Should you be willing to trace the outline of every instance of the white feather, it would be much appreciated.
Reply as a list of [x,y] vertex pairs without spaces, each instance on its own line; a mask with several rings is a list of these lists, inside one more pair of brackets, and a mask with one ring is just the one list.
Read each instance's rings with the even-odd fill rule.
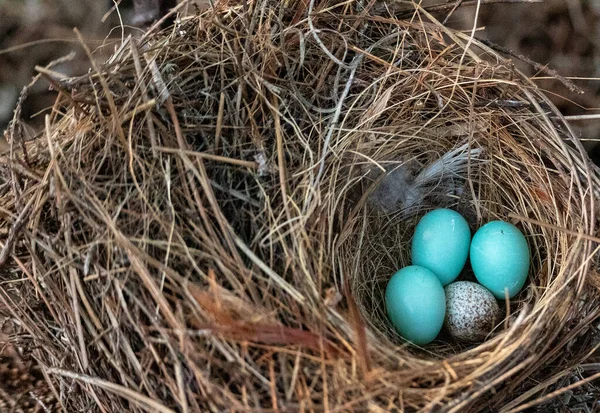
[[440,158],[426,166],[420,171],[411,171],[415,168],[406,163],[386,170],[386,175],[369,196],[369,202],[385,214],[390,214],[400,212],[406,216],[418,211],[428,197],[444,195],[455,195],[460,188],[460,183],[464,182],[470,160],[472,168],[478,166],[483,162],[481,158],[482,148],[469,149],[469,145],[465,144],[444,154]]

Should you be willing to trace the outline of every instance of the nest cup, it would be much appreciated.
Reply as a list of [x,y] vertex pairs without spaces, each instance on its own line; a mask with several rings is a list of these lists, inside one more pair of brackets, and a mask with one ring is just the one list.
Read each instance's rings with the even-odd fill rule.
[[[376,163],[376,179],[369,179],[375,168],[355,178],[362,197],[358,202],[349,195],[351,208],[341,220],[346,222],[339,241],[341,274],[346,277],[363,316],[373,331],[398,344],[403,342],[387,317],[385,306],[385,289],[392,274],[411,263],[411,241],[416,225],[424,214],[436,208],[450,208],[462,214],[469,223],[472,235],[485,223],[494,220],[505,220],[517,225],[527,238],[530,248],[532,261],[527,284],[521,293],[504,304],[510,318],[501,322],[491,333],[490,337],[502,331],[521,312],[533,309],[549,287],[548,282],[554,278],[547,262],[558,263],[556,257],[565,254],[554,243],[561,239],[539,229],[554,220],[555,208],[554,194],[564,194],[568,191],[557,170],[548,172],[549,160],[543,149],[534,145],[527,135],[505,124],[504,114],[490,113],[486,124],[495,126],[469,134],[465,129],[450,137],[426,136],[428,131],[421,131],[422,136],[410,136],[413,152],[401,150],[390,158],[378,159],[378,153],[363,154],[368,164]],[[464,350],[465,343],[456,343],[442,332],[440,339],[431,345],[439,355]],[[468,263],[457,280],[476,281]],[[432,140],[438,143],[433,150]],[[445,120],[442,115],[439,120],[443,124]],[[429,177],[424,180],[423,171]]]
[[[9,254],[1,254],[19,291],[2,293],[2,300],[25,333],[15,336],[15,343],[35,353],[55,394],[78,387],[59,396],[69,412],[100,402],[107,411],[204,411],[318,408],[451,411],[524,408],[542,401],[557,374],[565,374],[589,354],[598,293],[592,260],[596,225],[593,189],[599,179],[584,150],[548,99],[502,56],[467,35],[446,28],[436,20],[435,11],[400,3],[395,7],[374,2],[273,2],[264,0],[218,8],[176,21],[174,29],[128,40],[101,69],[79,78],[56,80],[62,93],[38,138],[23,144],[18,112],[9,132],[13,152],[3,159],[2,211]],[[487,341],[467,348],[444,337],[423,349],[405,345],[385,317],[383,294],[386,282],[397,269],[409,264],[409,241],[420,216],[437,206],[457,209],[475,229],[492,218],[515,222],[527,237],[533,256],[527,287],[509,304],[508,316]]]

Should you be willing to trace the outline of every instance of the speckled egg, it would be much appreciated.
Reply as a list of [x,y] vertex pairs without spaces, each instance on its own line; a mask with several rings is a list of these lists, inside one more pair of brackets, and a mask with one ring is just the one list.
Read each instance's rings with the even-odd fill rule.
[[465,281],[460,281],[449,284],[445,288],[446,304],[446,314],[444,322],[444,328],[450,335],[458,340],[470,342],[481,341],[489,334],[501,319],[502,314],[498,304],[493,294],[483,286],[476,283]]

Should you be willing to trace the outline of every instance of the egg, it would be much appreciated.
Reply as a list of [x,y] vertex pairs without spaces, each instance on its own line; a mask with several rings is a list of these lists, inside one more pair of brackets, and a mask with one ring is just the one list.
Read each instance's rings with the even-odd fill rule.
[[525,283],[529,271],[530,259],[530,251],[525,237],[518,228],[509,223],[499,220],[487,223],[478,230],[473,237],[470,249],[470,260],[472,269],[478,281],[500,299],[505,299],[505,288],[508,292],[508,297],[512,298],[521,290]]
[[390,321],[401,336],[416,345],[425,345],[434,340],[441,330],[444,320],[446,308],[445,294],[442,284],[434,273],[425,268],[413,265],[402,268],[392,276],[387,285],[385,293],[386,310]]
[[444,328],[453,337],[461,341],[473,342],[483,340],[493,329],[501,319],[501,310],[493,294],[484,287],[476,283],[467,281],[459,281],[450,284],[445,287],[446,305],[446,314],[444,322]]
[[471,233],[467,221],[457,211],[442,208],[434,210],[424,215],[416,226],[412,242],[411,256],[412,264],[427,268],[436,275],[444,286],[455,280],[463,269],[469,254],[469,247],[471,239]]

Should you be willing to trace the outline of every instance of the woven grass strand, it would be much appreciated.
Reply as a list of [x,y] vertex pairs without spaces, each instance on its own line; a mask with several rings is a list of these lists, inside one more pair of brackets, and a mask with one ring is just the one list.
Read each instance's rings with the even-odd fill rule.
[[[503,57],[471,37],[442,26],[435,15],[403,1],[387,7],[378,2],[311,1],[310,19],[306,1],[249,0],[238,6],[221,2],[199,15],[181,18],[170,31],[146,33],[141,41],[130,38],[107,62],[83,77],[57,80],[71,97],[60,96],[40,136],[21,145],[21,120],[16,118],[10,132],[11,154],[0,159],[0,226],[6,258],[1,277],[12,286],[0,298],[23,328],[13,339],[19,347],[32,352],[67,411],[145,411],[157,406],[172,411],[476,411],[500,409],[522,394],[514,409],[545,398],[560,372],[571,370],[589,354],[593,327],[599,320],[595,200],[599,177],[580,144],[548,99]],[[506,306],[508,315],[485,342],[467,346],[443,336],[424,349],[406,345],[390,326],[383,307],[383,290],[392,273],[409,262],[410,236],[420,215],[437,206],[460,210],[474,229],[492,219],[509,219],[525,233],[532,249],[532,268],[525,290]],[[411,211],[381,212],[369,200],[381,173],[402,166],[407,184],[433,164],[438,179],[423,179],[419,201]],[[437,162],[459,152],[469,155],[456,162],[458,173],[447,175]]]

